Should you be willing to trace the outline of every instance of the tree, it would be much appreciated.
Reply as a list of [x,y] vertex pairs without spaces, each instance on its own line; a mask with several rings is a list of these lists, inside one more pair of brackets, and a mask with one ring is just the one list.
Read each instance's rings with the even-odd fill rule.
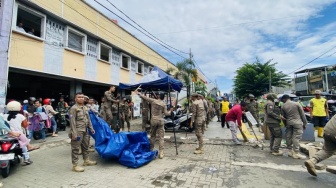
[[171,75],[175,78],[183,82],[183,83],[185,87],[186,85],[188,97],[190,93],[191,83],[192,82],[191,78],[196,78],[197,80],[197,72],[195,68],[194,70],[195,65],[193,61],[189,59],[184,60],[184,61],[176,63],[176,66],[177,70],[171,67],[166,70],[167,73]]
[[206,94],[207,92],[207,88],[205,84],[201,81],[197,81],[195,84],[195,92],[200,92]]
[[242,97],[250,93],[256,96],[260,96],[265,93],[269,92],[269,81],[271,75],[271,85],[273,86],[282,87],[290,85],[288,82],[289,81],[289,77],[281,71],[277,71],[275,67],[276,63],[271,63],[272,60],[267,61],[266,63],[261,63],[257,57],[256,62],[252,63],[246,63],[240,68],[236,72],[237,74],[234,79],[234,91],[238,97]]

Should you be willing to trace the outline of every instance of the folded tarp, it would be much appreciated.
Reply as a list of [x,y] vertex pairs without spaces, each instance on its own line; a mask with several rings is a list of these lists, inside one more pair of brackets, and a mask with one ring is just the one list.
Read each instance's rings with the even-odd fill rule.
[[95,140],[95,148],[99,155],[104,159],[117,159],[120,164],[133,168],[137,168],[143,165],[148,163],[157,157],[157,151],[150,151],[150,144],[146,132],[133,132],[129,133],[123,132],[116,134],[113,133],[109,126],[104,120],[100,118],[90,111],[89,113],[92,124],[95,131],[95,135],[91,135]]

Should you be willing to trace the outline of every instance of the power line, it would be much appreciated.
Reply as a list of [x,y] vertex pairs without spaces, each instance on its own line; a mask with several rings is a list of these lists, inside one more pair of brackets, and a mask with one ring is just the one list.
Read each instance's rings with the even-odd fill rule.
[[[293,71],[287,74],[291,74],[297,71],[311,63],[315,61],[324,55],[333,50],[336,48],[336,46],[333,47],[327,51],[317,57],[313,59],[307,63],[298,68]],[[333,52],[332,56],[334,54]],[[332,55],[328,56],[329,57]]]
[[172,50],[166,46],[156,40],[152,37],[147,34],[136,27],[121,17],[112,11],[107,8],[107,7],[103,5],[99,2],[96,0],[94,0],[95,2],[110,12],[115,15],[122,20],[134,28],[148,37],[154,41],[170,51],[179,56],[185,59],[188,59],[186,58]]
[[211,82],[214,83],[211,79],[208,79],[210,78],[206,76],[206,75],[201,69],[194,58],[193,56],[192,58],[198,70]]
[[98,24],[94,21],[90,19],[82,13],[78,11],[72,7],[61,0],[58,0],[62,3],[68,7],[82,16],[89,21],[106,31],[111,34],[115,36],[126,43],[143,52],[143,53],[156,58],[159,59],[159,58],[153,55],[148,53],[140,48],[139,48],[136,46],[130,43],[123,39],[119,36],[117,36],[117,35]]
[[112,3],[108,0],[106,0],[110,5],[111,3],[111,5],[125,16],[135,24],[146,32],[151,36],[167,46],[177,51],[185,54],[189,54],[188,52],[184,52],[173,47],[164,42],[153,35],[137,23],[122,11],[118,8]]

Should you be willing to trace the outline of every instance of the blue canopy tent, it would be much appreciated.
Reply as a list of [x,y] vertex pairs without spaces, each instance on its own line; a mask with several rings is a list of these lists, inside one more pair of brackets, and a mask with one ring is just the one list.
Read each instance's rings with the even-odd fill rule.
[[130,84],[120,83],[119,86],[120,89],[129,90],[134,90],[138,88],[141,84],[141,89],[149,91],[161,90],[162,91],[169,91],[174,90],[180,92],[183,86],[182,82],[178,80],[175,79],[169,75],[159,68],[155,66],[153,68],[151,72],[156,71],[158,72],[158,79],[150,81],[144,81],[140,80],[140,82],[135,84]]
[[[149,91],[159,91],[157,90],[169,92],[168,93],[170,101],[170,104],[172,104],[171,99],[170,92],[174,90],[175,91],[180,92],[184,84],[180,81],[175,79],[169,75],[159,68],[155,66],[151,71],[149,75],[144,76],[142,80],[140,80],[140,82],[136,84],[128,84],[120,83],[118,87],[122,90],[134,90],[140,87],[142,90]],[[174,133],[176,151],[177,156],[178,154],[176,141],[175,128],[173,129]]]

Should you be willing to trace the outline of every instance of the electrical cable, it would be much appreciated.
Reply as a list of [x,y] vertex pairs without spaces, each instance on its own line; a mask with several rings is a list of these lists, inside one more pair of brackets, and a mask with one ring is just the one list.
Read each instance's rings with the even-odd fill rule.
[[112,11],[102,4],[96,0],[94,0],[95,2],[104,8],[108,11],[115,15],[122,20],[131,26],[135,29],[142,33],[154,41],[162,46],[168,50],[181,57],[185,59],[188,59],[186,58],[172,50],[166,46],[161,43],[160,43],[152,37],[147,34],[136,27],[132,24],[127,21]]
[[336,48],[336,46],[333,47],[327,51],[317,57],[313,59],[307,63],[298,68],[293,71],[292,71],[289,73],[287,74],[291,74],[297,71],[311,63],[315,61],[324,55],[333,50]]
[[137,23],[122,11],[118,8],[112,3],[108,0],[105,0],[110,4],[111,4],[111,5],[125,16],[135,24],[142,29],[151,36],[167,46],[181,53],[188,54],[189,54],[188,52],[184,52],[173,47],[164,42],[153,35]]

